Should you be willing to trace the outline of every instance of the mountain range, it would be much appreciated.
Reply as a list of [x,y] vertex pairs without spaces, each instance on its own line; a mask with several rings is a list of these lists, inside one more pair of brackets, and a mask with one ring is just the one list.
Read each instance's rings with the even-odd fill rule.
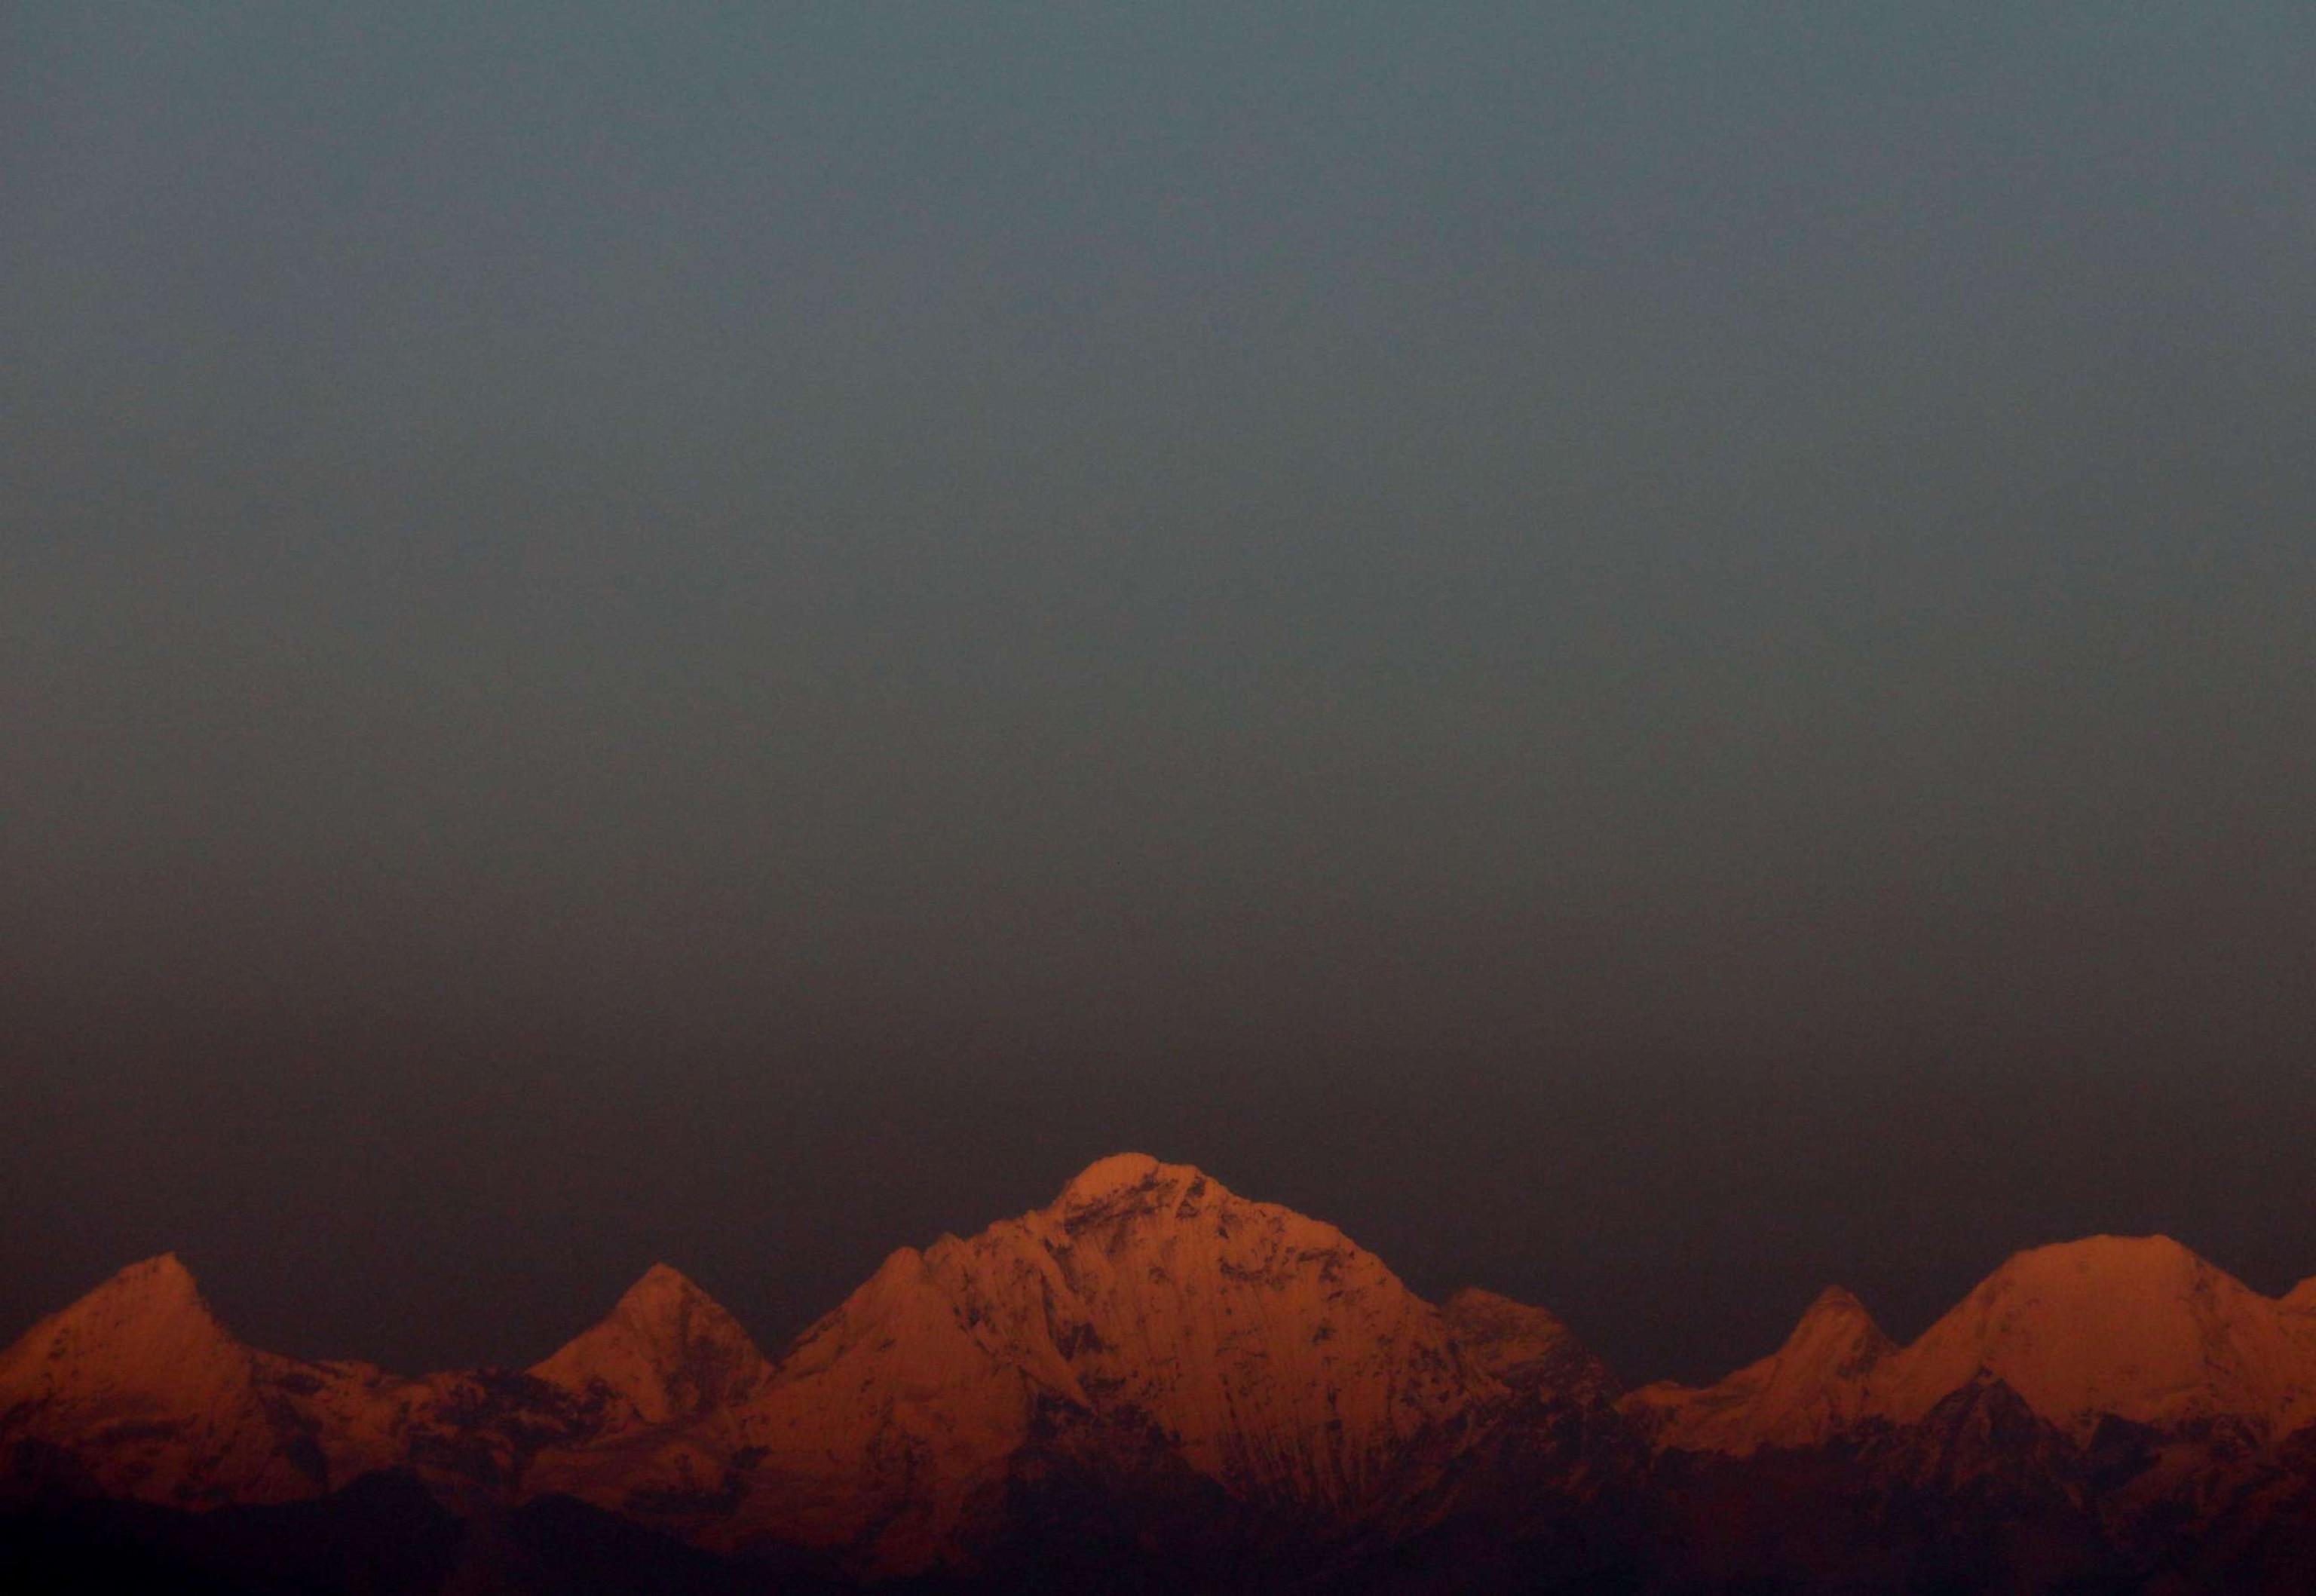
[[1817,1298],[1777,1351],[1713,1385],[1626,1390],[1552,1313],[1476,1289],[1426,1303],[1380,1261],[1327,1224],[1235,1195],[1197,1169],[1125,1154],[1087,1168],[1047,1207],[924,1249],[904,1248],[776,1359],[683,1275],[655,1266],[593,1326],[538,1365],[411,1377],[253,1350],[230,1334],[174,1256],[132,1265],[0,1352],[0,1574],[79,1589],[124,1559],[189,1589],[446,1591],[980,1589],[1826,1591],[2316,1590],[2316,1279],[2270,1299],[2165,1238],[2096,1237],[2019,1253],[1905,1347],[1838,1287]]

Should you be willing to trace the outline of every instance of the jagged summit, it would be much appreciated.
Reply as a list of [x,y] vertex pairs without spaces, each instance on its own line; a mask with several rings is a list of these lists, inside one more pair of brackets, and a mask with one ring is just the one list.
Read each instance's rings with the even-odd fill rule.
[[1688,1449],[1717,1451],[1743,1456],[1763,1448],[1820,1445],[1871,1411],[1878,1372],[1897,1350],[1853,1293],[1831,1285],[1813,1299],[1777,1352],[1706,1387],[1688,1387],[1669,1383],[1647,1386],[1627,1398],[1627,1409],[1653,1427],[1662,1443]]
[[530,1370],[534,1377],[568,1390],[625,1404],[637,1421],[662,1423],[744,1399],[770,1375],[770,1366],[745,1331],[719,1304],[681,1273],[664,1264],[655,1264],[622,1295],[606,1319]]

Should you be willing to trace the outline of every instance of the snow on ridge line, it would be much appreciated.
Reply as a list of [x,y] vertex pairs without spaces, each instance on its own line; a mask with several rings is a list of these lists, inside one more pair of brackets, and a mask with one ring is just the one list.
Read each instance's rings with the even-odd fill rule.
[[1911,1344],[1802,1369],[1796,1379],[1794,1359],[1822,1315],[1870,1328],[1873,1322],[1852,1295],[1831,1287],[1811,1306],[1780,1351],[1706,1386],[1650,1386],[1626,1400],[1627,1411],[1658,1426],[1664,1445],[1742,1454],[1766,1445],[1813,1444],[1866,1419],[1912,1425],[1973,1380],[1998,1380],[2016,1391],[2030,1411],[2066,1431],[2084,1434],[2105,1414],[2151,1423],[2229,1417],[2281,1435],[2316,1417],[2316,1334],[2294,1327],[2301,1291],[2279,1301],[2254,1291],[2169,1237],[2098,1235],[2025,1250],[2011,1256]]
[[[2261,1297],[2168,1237],[2097,1235],[2017,1253],[1908,1348],[1875,1347],[1880,1332],[1854,1294],[1831,1286],[1813,1301],[1780,1351],[1709,1386],[1652,1386],[1626,1398],[1626,1409],[1673,1413],[1691,1396],[1722,1413],[1724,1431],[1743,1438],[1748,1408],[1759,1407],[1774,1382],[1787,1413],[1821,1413],[1833,1424],[1868,1415],[1912,1422],[1962,1383],[1982,1375],[2005,1380],[2045,1417],[2075,1424],[2099,1412],[2157,1420],[2221,1413],[2277,1424],[2316,1413],[2316,1276],[2277,1300]],[[698,1314],[713,1328],[708,1337],[745,1367],[774,1370],[718,1303],[672,1266],[655,1262],[621,1297],[610,1315],[530,1371],[543,1378],[579,1372],[557,1363],[618,1320],[645,1325],[628,1350],[586,1375],[626,1386],[625,1366],[664,1376],[678,1353],[652,1341]],[[1130,1151],[1098,1160],[1072,1179],[1048,1208],[990,1228],[1099,1207],[1136,1190],[1206,1189],[1204,1200],[1269,1214],[1340,1236],[1316,1220],[1239,1198],[1194,1167]],[[167,1253],[128,1266],[65,1312],[102,1309],[106,1319],[191,1313],[217,1324],[183,1259]],[[875,1276],[890,1288],[914,1294],[931,1279],[926,1254],[903,1248]],[[8,1385],[37,1327],[0,1357],[0,1388]],[[1804,1360],[1811,1324],[1824,1326],[1831,1349]],[[936,1252],[967,1251],[978,1243],[952,1241]],[[1160,1311],[1136,1299],[1112,1308]],[[1509,1301],[1474,1291],[1466,1303]]]

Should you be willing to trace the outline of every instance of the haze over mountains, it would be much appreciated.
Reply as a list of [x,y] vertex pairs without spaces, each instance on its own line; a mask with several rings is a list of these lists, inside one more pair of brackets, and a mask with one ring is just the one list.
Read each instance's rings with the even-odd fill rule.
[[[143,1502],[219,1522],[274,1504],[370,1512],[384,1471],[445,1524],[443,1546],[471,1589],[565,1589],[512,1550],[541,1513],[580,1513],[763,1588],[922,1578],[1012,1586],[1091,1567],[1217,1590],[1314,1581],[1344,1587],[1713,1589],[1750,1577],[1785,1589],[2285,1588],[2316,1549],[2316,1279],[2278,1299],[2258,1295],[2169,1239],[2098,1237],[2020,1253],[1905,1348],[1839,1287],[1812,1303],[1781,1349],[1707,1387],[1650,1385],[1630,1392],[1549,1312],[1474,1288],[1435,1306],[1332,1226],[1234,1194],[1196,1169],[1125,1154],[1088,1168],[1045,1208],[922,1250],[904,1247],[775,1360],[704,1292],[669,1267],[651,1269],[597,1324],[534,1367],[407,1377],[245,1348],[219,1323],[174,1257],[135,1264],[0,1352],[0,1478],[18,1526],[88,1526],[100,1503]],[[181,1549],[195,1521],[164,1514],[135,1533]]]

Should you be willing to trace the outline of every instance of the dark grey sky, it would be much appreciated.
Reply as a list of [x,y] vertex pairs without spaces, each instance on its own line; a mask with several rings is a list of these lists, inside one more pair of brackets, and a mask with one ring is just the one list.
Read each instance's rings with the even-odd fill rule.
[[1558,1308],[1628,1377],[1710,1374],[1765,1350],[1824,1280],[1848,1282],[1903,1335],[2014,1247],[2098,1229],[2169,1231],[2271,1291],[2316,1270],[2316,13],[2304,7],[1357,6],[168,5],[115,0],[0,18],[0,1336],[136,1255],[176,1247],[252,1338],[405,1366],[539,1356],[656,1257],[684,1266],[776,1344],[904,1244],[1022,1210],[1100,1153],[1140,1146],[1340,1223],[1431,1294],[1475,1280]]

